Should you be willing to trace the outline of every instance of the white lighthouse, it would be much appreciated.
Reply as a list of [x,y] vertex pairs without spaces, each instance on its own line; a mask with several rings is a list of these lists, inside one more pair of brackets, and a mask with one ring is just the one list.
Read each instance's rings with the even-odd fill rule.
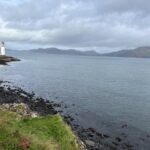
[[0,55],[5,55],[5,45],[3,41],[0,43]]

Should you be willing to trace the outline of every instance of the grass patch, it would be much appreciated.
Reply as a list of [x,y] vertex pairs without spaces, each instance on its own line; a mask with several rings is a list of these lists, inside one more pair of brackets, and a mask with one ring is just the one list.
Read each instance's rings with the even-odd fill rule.
[[25,149],[34,150],[78,150],[80,149],[75,137],[73,133],[69,127],[63,122],[62,118],[58,115],[49,115],[45,117],[31,118],[29,118],[25,119],[20,117],[20,116],[13,112],[6,111],[0,110],[0,150],[27,150]]

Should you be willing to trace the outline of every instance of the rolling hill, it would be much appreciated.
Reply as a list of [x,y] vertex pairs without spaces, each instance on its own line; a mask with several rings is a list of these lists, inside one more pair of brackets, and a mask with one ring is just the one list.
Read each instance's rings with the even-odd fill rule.
[[88,51],[81,51],[73,49],[64,50],[56,48],[44,48],[46,49],[42,48],[38,48],[40,49],[33,49],[29,51],[31,52],[46,53],[52,54],[56,54],[63,55],[61,54],[72,55],[76,55],[91,56],[99,56],[100,54],[95,51],[92,50]]
[[122,50],[115,52],[101,54],[101,56],[105,56],[118,57],[129,57],[144,58],[150,58],[150,47],[146,46],[148,47],[139,47],[134,49],[126,50]]

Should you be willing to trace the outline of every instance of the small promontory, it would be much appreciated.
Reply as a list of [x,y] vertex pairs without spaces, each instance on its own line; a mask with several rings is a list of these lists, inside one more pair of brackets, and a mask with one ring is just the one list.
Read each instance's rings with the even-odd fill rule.
[[0,65],[5,65],[9,62],[18,61],[20,61],[20,59],[14,57],[8,56],[4,56],[0,55]]

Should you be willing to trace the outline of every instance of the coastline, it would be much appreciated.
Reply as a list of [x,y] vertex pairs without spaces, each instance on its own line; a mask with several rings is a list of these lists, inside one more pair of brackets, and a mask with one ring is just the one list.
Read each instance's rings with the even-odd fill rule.
[[[63,133],[68,134],[67,132],[73,137],[75,137],[74,141],[71,141],[77,144],[77,147],[75,148],[76,150],[78,146],[82,150],[86,150],[86,146],[72,129],[70,126],[65,120],[59,113],[56,109],[56,108],[60,107],[60,104],[56,103],[52,102],[54,101],[44,100],[44,99],[39,97],[35,97],[34,93],[28,93],[21,89],[22,88],[10,87],[7,83],[9,82],[1,81],[0,82],[0,110],[3,109],[9,111],[15,112],[17,115],[21,115],[24,118],[37,118],[35,117],[42,118],[40,117],[45,118],[49,117],[49,115],[59,120],[63,120],[59,123],[63,126],[64,130],[65,130],[66,127],[68,131],[66,131]],[[25,111],[19,110],[17,109],[21,107]],[[61,129],[57,129],[61,131],[57,131],[62,133]],[[65,139],[68,141],[71,139]],[[64,125],[65,123],[65,127]]]
[[[5,104],[24,104],[28,106],[31,111],[31,112],[35,112],[40,116],[54,115],[59,114],[63,120],[71,129],[73,133],[76,137],[79,144],[82,148],[83,149],[94,150],[92,149],[99,150],[114,150],[119,149],[119,150],[123,149],[128,150],[133,150],[136,148],[129,142],[124,141],[121,137],[111,137],[111,136],[104,133],[101,133],[97,131],[93,128],[86,128],[86,129],[77,124],[74,124],[74,118],[69,114],[63,114],[65,107],[63,108],[60,103],[56,103],[56,102],[41,98],[42,97],[36,97],[34,93],[29,93],[18,87],[12,87],[10,82],[5,81],[0,81],[0,105]],[[7,56],[0,56],[0,60],[2,60],[2,64],[7,66],[7,62],[16,61],[20,61],[19,59]]]
[[0,55],[0,65],[7,65],[8,62],[20,61],[20,59],[9,56],[4,56]]
[[117,137],[113,137],[113,142],[111,137],[108,135],[101,133],[97,132],[94,128],[90,128],[86,129],[78,125],[73,123],[74,118],[73,118],[69,115],[63,115],[63,110],[61,110],[61,104],[56,102],[41,98],[42,97],[36,97],[34,93],[29,93],[17,87],[12,87],[10,82],[4,81],[0,81],[0,105],[7,105],[24,104],[28,106],[32,113],[33,112],[37,112],[34,114],[38,114],[40,116],[46,116],[50,115],[54,116],[58,114],[60,115],[62,119],[68,126],[72,131],[73,134],[75,135],[79,145],[80,145],[81,149],[82,150],[88,149],[89,150],[114,150],[119,149],[119,150],[123,149],[128,150],[135,150],[134,146],[129,143],[124,142],[123,138]]

